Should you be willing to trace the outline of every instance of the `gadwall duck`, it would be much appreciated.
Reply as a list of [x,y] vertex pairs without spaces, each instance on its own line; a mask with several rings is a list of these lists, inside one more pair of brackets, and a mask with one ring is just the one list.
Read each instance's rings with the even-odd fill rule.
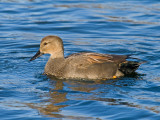
[[84,52],[72,54],[66,57],[64,57],[64,53],[63,42],[61,38],[57,36],[47,36],[42,39],[39,51],[29,60],[31,61],[39,57],[44,54],[50,54],[50,58],[45,66],[45,72],[43,72],[47,75],[52,75],[58,78],[59,79],[110,79],[120,77],[125,75],[134,73],[137,68],[139,67],[140,63],[135,61],[127,61],[128,56],[126,55],[116,55],[104,54],[88,52]]

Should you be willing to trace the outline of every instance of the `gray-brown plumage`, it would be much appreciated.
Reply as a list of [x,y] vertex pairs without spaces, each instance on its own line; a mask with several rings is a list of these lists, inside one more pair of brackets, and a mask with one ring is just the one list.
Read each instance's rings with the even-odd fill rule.
[[47,36],[42,39],[40,46],[40,50],[36,53],[36,55],[31,58],[32,61],[43,54],[49,54],[51,55],[45,67],[45,74],[54,76],[61,79],[65,78],[67,79],[71,78],[76,79],[107,79],[120,77],[125,75],[126,74],[130,74],[134,72],[139,67],[140,63],[126,60],[128,56],[124,55],[113,55],[96,53],[86,52],[72,54],[65,58],[64,56],[64,52],[62,39],[57,36]]

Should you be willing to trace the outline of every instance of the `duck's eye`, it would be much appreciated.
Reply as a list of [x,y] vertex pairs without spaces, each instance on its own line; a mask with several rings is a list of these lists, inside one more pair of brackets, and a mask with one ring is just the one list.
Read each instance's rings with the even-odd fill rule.
[[43,45],[47,45],[46,41]]

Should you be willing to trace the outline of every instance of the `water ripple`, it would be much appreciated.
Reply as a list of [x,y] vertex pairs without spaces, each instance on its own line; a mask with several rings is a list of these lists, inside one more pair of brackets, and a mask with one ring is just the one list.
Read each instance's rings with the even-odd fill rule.
[[[1,78],[0,83],[0,104],[1,108],[0,113],[1,119],[50,119],[54,118],[65,119],[93,119],[97,120],[104,119],[123,119],[150,119],[159,120],[160,106],[160,92],[159,85],[160,77],[159,68],[160,62],[159,58],[160,54],[159,46],[160,46],[159,40],[160,36],[159,32],[160,26],[159,16],[160,10],[160,5],[158,0],[126,1],[106,1],[102,0],[98,1],[94,0],[84,0],[80,1],[72,0],[68,1],[34,0],[0,0],[0,11],[1,15],[0,20],[0,59],[0,74]],[[47,35],[58,35],[64,40],[65,56],[66,56],[72,53],[86,51],[114,54],[131,55],[148,62],[141,65],[137,72],[137,76],[133,77],[125,77],[120,79],[104,81],[86,81],[58,80],[54,78],[48,78],[42,74],[46,62],[49,56],[45,55],[33,62],[29,62],[29,60],[39,48],[40,39]]]

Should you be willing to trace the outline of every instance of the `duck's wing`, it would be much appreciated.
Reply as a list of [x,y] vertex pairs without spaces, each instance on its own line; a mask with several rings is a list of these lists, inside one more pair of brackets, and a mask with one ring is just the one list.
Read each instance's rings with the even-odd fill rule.
[[91,62],[92,63],[101,63],[110,62],[114,62],[112,59],[114,58],[110,55],[106,54],[92,53],[82,53],[84,54],[82,55],[87,57],[87,61]]
[[128,56],[124,55],[116,55],[104,54],[96,53],[84,52],[82,53],[76,53],[69,56],[67,57],[82,57],[86,59],[86,61],[90,62],[91,64],[98,63],[112,62],[116,63],[120,63],[125,62]]
[[120,63],[125,62],[128,56],[124,55],[116,55],[106,54],[92,53],[84,53],[84,55],[85,55],[89,58],[87,60],[93,63],[102,63],[109,62]]

